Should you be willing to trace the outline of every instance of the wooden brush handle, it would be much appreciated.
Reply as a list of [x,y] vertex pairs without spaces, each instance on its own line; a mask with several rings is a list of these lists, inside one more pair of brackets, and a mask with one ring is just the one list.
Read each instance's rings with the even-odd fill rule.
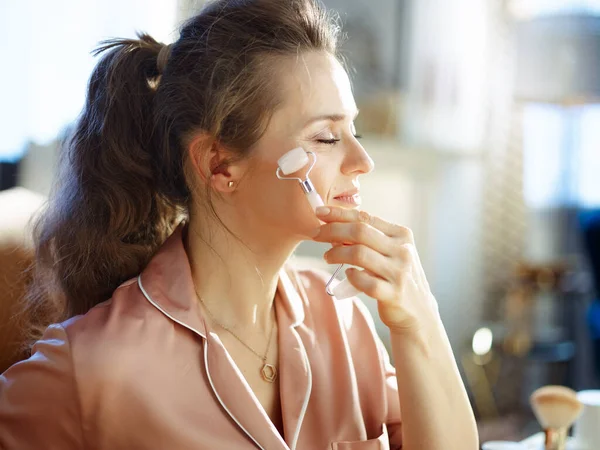
[[544,430],[545,434],[545,450],[566,450],[566,446],[567,428],[555,429],[548,428]]

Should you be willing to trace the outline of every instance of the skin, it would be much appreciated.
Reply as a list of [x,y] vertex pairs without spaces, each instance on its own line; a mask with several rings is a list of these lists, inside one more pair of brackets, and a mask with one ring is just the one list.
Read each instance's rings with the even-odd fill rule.
[[[265,133],[252,149],[250,158],[229,165],[216,173],[209,171],[227,156],[227,151],[201,134],[189,143],[189,160],[201,183],[207,183],[223,197],[212,200],[218,215],[232,232],[239,236],[243,244],[233,238],[205,212],[202,187],[195,192],[185,246],[191,263],[194,282],[204,305],[216,319],[209,324],[218,334],[276,426],[281,430],[281,416],[278,385],[263,382],[256,369],[262,362],[219,325],[230,327],[251,347],[263,353],[271,331],[277,332],[273,306],[279,271],[301,241],[309,239],[334,244],[324,257],[331,264],[345,263],[361,267],[366,270],[348,269],[345,274],[355,287],[377,300],[380,318],[390,329],[394,359],[403,363],[398,375],[399,395],[402,407],[404,448],[408,450],[426,449],[477,449],[478,441],[474,417],[431,291],[420,262],[411,231],[403,226],[390,223],[338,201],[334,197],[359,185],[358,177],[373,170],[373,162],[356,137],[353,123],[357,110],[347,74],[337,60],[329,54],[316,52],[281,61],[280,88],[284,103],[273,115]],[[329,210],[315,216],[297,182],[280,180],[275,176],[278,158],[298,145],[318,156],[310,177]],[[277,364],[277,340],[273,339],[267,360]]]

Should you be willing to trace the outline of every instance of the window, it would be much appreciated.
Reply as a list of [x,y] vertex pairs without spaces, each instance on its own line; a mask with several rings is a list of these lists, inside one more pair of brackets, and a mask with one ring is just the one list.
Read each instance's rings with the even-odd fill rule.
[[43,145],[56,138],[64,127],[77,118],[85,99],[87,82],[97,59],[92,57],[91,52],[101,40],[113,37],[134,37],[136,30],[146,31],[159,41],[171,42],[176,25],[177,0],[47,0],[31,0],[27,1],[3,1],[0,7],[0,39],[2,43],[3,67],[0,73],[0,160],[16,160],[21,156],[29,140]]
[[596,15],[600,14],[600,0],[510,0],[509,7],[514,16],[520,19],[527,19],[541,16],[559,14],[570,14],[574,13]]
[[567,107],[545,104],[530,104],[524,107],[523,128],[524,161],[524,189],[525,201],[529,206],[539,208],[565,206],[575,206],[587,208],[600,207],[600,105],[591,105]]

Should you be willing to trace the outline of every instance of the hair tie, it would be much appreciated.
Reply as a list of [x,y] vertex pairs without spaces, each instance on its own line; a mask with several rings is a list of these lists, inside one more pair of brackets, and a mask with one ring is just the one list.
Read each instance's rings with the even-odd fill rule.
[[163,73],[165,68],[171,52],[171,48],[172,44],[167,44],[169,45],[163,45],[158,54],[157,59],[157,67],[159,74]]

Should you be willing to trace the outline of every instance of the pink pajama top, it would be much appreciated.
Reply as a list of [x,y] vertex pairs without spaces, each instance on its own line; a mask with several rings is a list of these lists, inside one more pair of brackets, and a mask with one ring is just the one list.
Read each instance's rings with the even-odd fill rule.
[[35,344],[31,357],[10,367],[0,378],[0,448],[13,450],[72,449],[133,450],[137,449],[202,450],[264,449],[268,450],[303,449],[361,450],[398,449],[402,447],[401,419],[395,371],[375,331],[371,316],[359,299],[335,300],[325,293],[326,274],[311,271],[299,271],[286,267],[280,271],[276,309],[279,331],[279,376],[284,438],[273,425],[216,333],[208,328],[200,312],[193,286],[191,272],[179,225],[141,274],[117,287],[111,298],[82,315],[48,327],[42,339]]

